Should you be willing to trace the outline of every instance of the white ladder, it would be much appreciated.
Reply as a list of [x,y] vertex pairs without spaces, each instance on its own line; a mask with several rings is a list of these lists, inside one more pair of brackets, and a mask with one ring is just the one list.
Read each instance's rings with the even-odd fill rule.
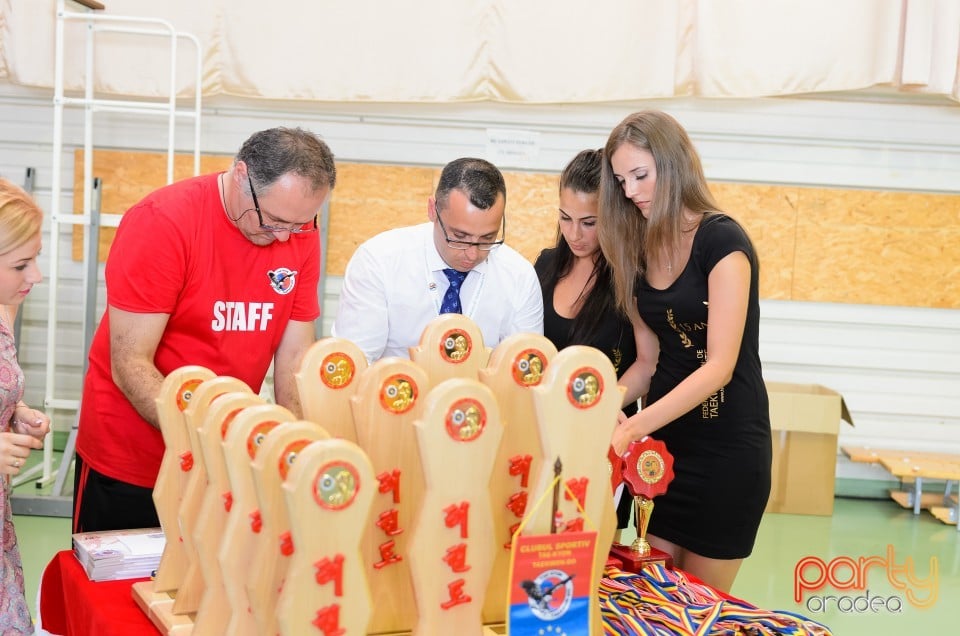
[[[66,0],[57,0],[56,17],[56,47],[54,89],[54,115],[48,283],[49,288],[44,408],[50,415],[55,410],[79,411],[80,399],[59,397],[56,390],[57,306],[59,279],[59,242],[61,226],[84,226],[84,275],[83,368],[85,373],[88,350],[95,329],[98,268],[97,250],[99,226],[117,227],[121,214],[100,214],[95,202],[92,168],[93,154],[93,117],[95,113],[134,113],[167,117],[167,184],[174,180],[175,128],[179,118],[193,119],[193,173],[200,174],[200,131],[202,80],[202,50],[198,39],[190,34],[177,31],[171,23],[163,19],[112,15],[98,12],[106,8],[101,3],[90,0],[70,0],[82,6],[82,11],[68,11],[65,6]],[[95,92],[95,36],[99,33],[117,33],[169,38],[169,96],[164,100],[124,100],[98,97]],[[56,477],[51,495],[38,496],[30,503],[18,506],[18,513],[57,516],[71,516],[72,493],[64,497],[63,489],[74,456],[77,425],[75,417],[58,470],[54,471],[52,435],[45,439],[43,461],[20,477],[20,481],[36,478],[36,473],[41,471],[38,488]],[[68,106],[84,108],[83,214],[65,214],[61,212],[61,177],[63,153],[63,113]],[[85,47],[84,92],[82,97],[64,95],[64,26],[67,21],[81,21],[86,27]],[[180,109],[177,105],[177,66],[178,44],[181,39],[194,45],[196,68],[192,108]]]

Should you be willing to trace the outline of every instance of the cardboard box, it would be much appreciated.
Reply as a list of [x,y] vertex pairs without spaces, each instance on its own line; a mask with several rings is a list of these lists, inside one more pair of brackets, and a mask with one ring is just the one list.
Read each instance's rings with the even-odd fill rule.
[[834,499],[838,436],[840,421],[853,422],[842,396],[835,391],[819,385],[766,382],[770,406],[773,454],[771,491],[766,510],[770,512],[821,515],[832,515]]

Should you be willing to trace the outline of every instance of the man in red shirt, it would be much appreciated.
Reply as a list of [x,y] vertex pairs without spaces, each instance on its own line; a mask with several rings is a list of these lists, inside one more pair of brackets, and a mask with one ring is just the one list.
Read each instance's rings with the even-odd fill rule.
[[73,531],[90,531],[159,526],[152,495],[164,449],[155,402],[165,375],[182,366],[194,363],[243,380],[258,392],[272,360],[276,401],[299,415],[301,411],[294,376],[303,353],[315,341],[313,321],[318,317],[319,241],[316,217],[335,184],[336,171],[332,153],[322,139],[303,129],[276,128],[255,133],[243,144],[228,172],[186,179],[153,192],[123,214],[106,266],[107,308],[91,346],[80,411]]

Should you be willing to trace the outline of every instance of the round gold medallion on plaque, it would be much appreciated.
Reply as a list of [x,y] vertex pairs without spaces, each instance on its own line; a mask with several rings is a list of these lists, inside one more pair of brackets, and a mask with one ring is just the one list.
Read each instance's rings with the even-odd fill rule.
[[649,499],[665,493],[674,476],[673,467],[673,458],[667,449],[665,443],[659,440],[648,436],[631,442],[623,456],[623,476],[632,495]]
[[665,467],[664,458],[655,450],[645,450],[637,460],[637,471],[643,481],[648,484],[656,484],[664,477],[665,471]]
[[396,374],[387,378],[381,386],[380,395],[380,402],[384,409],[396,414],[403,414],[412,408],[418,396],[418,388],[413,379],[404,374]]
[[321,467],[317,472],[314,482],[314,496],[319,506],[332,510],[342,509],[350,505],[356,497],[359,487],[359,478],[356,468],[352,465],[342,460],[335,460]]
[[603,381],[598,371],[592,368],[584,367],[573,373],[567,385],[567,392],[568,398],[572,404],[578,408],[584,409],[592,406],[603,393]]
[[176,395],[176,404],[181,412],[186,409],[196,389],[204,380],[198,379],[193,379],[184,383],[179,389]]
[[284,448],[280,455],[278,464],[281,481],[286,479],[290,469],[300,451],[314,440],[308,439],[300,439],[292,442]]
[[445,418],[447,434],[456,441],[471,441],[478,437],[486,425],[486,413],[484,407],[477,400],[470,398],[464,398],[454,403],[450,408]]
[[515,382],[523,386],[534,386],[540,384],[546,365],[546,356],[540,351],[536,349],[526,349],[517,355],[512,366],[512,374]]
[[472,341],[470,337],[466,332],[459,329],[452,329],[444,334],[440,342],[440,353],[443,358],[449,362],[458,363],[464,362],[470,357],[472,350]]
[[325,386],[335,389],[341,389],[347,387],[351,382],[354,376],[355,370],[355,365],[353,360],[348,356],[341,352],[334,352],[325,357],[321,365],[320,374],[321,380]]
[[255,458],[258,450],[267,434],[280,423],[276,421],[268,421],[262,422],[254,426],[248,436],[246,445],[248,453],[251,459]]

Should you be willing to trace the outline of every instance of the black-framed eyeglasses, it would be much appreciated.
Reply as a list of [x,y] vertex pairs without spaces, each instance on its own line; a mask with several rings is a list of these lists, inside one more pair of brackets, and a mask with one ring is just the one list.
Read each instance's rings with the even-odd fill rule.
[[463,241],[450,238],[440,216],[440,210],[436,208],[436,216],[445,240],[449,248],[466,251],[473,246],[482,251],[490,251],[495,249],[504,243],[506,230],[505,223],[505,213],[502,217],[501,239],[491,242],[477,242]]
[[284,226],[265,224],[251,177],[248,174],[248,181],[255,211],[257,215],[260,229],[265,231],[274,232],[286,232],[294,234],[314,232],[318,230],[317,216],[315,215],[312,222],[312,226],[305,227],[306,224],[298,224],[292,223],[288,226]]

